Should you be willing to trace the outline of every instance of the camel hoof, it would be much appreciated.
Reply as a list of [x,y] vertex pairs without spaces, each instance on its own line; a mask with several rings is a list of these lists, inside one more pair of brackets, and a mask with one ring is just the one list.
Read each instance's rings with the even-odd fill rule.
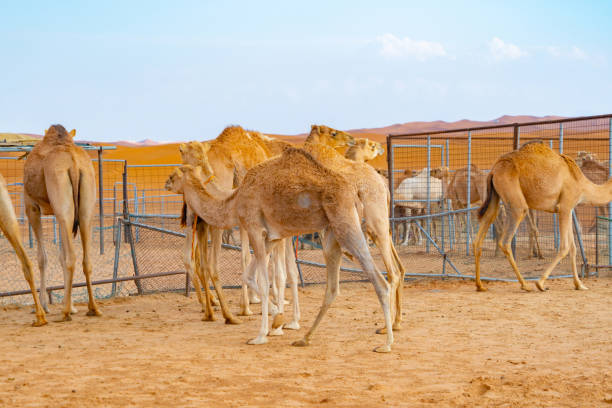
[[259,336],[255,338],[247,341],[247,344],[252,345],[258,345],[267,343],[268,341],[266,337],[259,337]]
[[521,288],[522,290],[527,292],[531,292],[532,290],[525,285],[522,285]]
[[45,325],[48,323],[44,317],[38,317],[37,320],[32,323],[32,326],[35,327],[40,327]]
[[230,316],[225,318],[225,324],[232,325],[238,325],[242,323],[243,322],[239,319],[233,316]]
[[280,326],[276,328],[274,328],[269,332],[268,336],[280,336],[284,334],[283,332],[283,328],[284,327]]
[[253,296],[250,296],[249,301],[252,304],[257,304],[261,303],[261,301],[259,297],[255,295],[251,295]]
[[577,290],[588,290],[588,287],[587,287],[582,284],[579,285],[574,288]]
[[253,312],[249,309],[244,310],[240,311],[239,316],[249,316],[253,315]]
[[482,286],[477,286],[476,290],[479,292],[485,292],[489,290],[486,287]]
[[284,322],[284,318],[282,313],[275,315],[272,324],[272,328],[275,329],[283,326]]
[[391,346],[389,345],[383,345],[385,346],[380,346],[375,348],[373,351],[379,353],[389,353],[391,350]]
[[538,289],[542,292],[544,292],[548,290],[548,288],[545,288],[543,284],[539,281],[536,281],[535,284]]
[[91,310],[87,310],[89,311],[85,314],[88,316],[102,316],[102,314],[98,309],[95,309]]
[[308,341],[304,339],[302,339],[300,340],[294,341],[292,344],[292,346],[299,347],[305,347],[309,345]]
[[284,325],[283,327],[284,329],[293,330],[299,330],[300,328],[300,326],[298,322],[297,321],[293,321],[289,323]]
[[61,322],[72,321],[72,316],[71,318],[70,313],[64,313],[63,316],[58,322]]
[[206,321],[211,322],[216,321],[216,317],[215,319],[214,315],[205,315],[202,319],[202,321]]

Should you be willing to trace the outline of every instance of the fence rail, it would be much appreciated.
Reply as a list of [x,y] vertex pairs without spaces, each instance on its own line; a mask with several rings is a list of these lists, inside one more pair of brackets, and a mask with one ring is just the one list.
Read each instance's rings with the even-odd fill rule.
[[[390,219],[394,241],[407,270],[407,277],[442,277],[473,278],[473,261],[471,253],[475,217],[473,213],[478,206],[478,174],[486,174],[499,155],[517,148],[521,142],[540,139],[557,151],[577,157],[579,152],[589,152],[606,168],[606,179],[612,175],[609,163],[612,156],[612,114],[569,119],[387,136],[387,172],[391,197]],[[181,196],[164,190],[164,185],[168,175],[178,164],[148,165],[131,165],[125,160],[106,160],[100,149],[92,160],[96,171],[98,194],[94,243],[97,250],[93,257],[95,295],[100,298],[160,291],[190,291],[183,258],[184,234],[180,229],[179,216],[183,202]],[[600,208],[578,206],[574,219],[584,274],[612,268],[612,236],[611,205]],[[23,162],[14,157],[1,157],[0,171],[6,178],[29,258],[36,259],[32,235],[25,213],[23,190]],[[0,303],[29,303],[31,298],[19,265],[5,239],[0,237],[0,255],[7,254],[0,283]],[[296,250],[301,282],[305,285],[326,282],[324,255],[316,239],[302,237]],[[240,241],[233,230],[224,231],[224,242],[219,258],[220,278],[226,287],[238,287],[241,283]],[[503,257],[495,254],[496,229],[492,227],[485,242],[483,258],[484,281],[515,281]],[[449,176],[456,177],[465,171],[464,195],[468,205],[458,206],[446,195],[438,192],[439,182],[430,177],[431,169],[447,168]],[[558,220],[555,215],[536,213],[534,222],[540,234],[539,241],[544,258],[549,257],[559,248]],[[527,258],[533,246],[529,225],[522,223],[512,244],[520,262],[527,266],[526,279],[534,279],[543,260]],[[48,298],[55,303],[61,301],[63,294],[63,275],[59,260],[50,253],[48,271]],[[425,169],[428,176],[421,188],[422,196],[399,197],[398,189],[409,173]],[[54,217],[42,217],[47,247],[58,249],[61,244]],[[341,275],[341,281],[359,281],[367,279],[358,266],[344,259]],[[73,294],[77,302],[86,300],[84,282],[77,282]],[[378,250],[372,246],[371,250],[378,267],[385,270]],[[560,278],[570,276],[560,271],[555,277]],[[75,276],[82,276],[79,263]],[[80,258],[81,245],[76,246]]]

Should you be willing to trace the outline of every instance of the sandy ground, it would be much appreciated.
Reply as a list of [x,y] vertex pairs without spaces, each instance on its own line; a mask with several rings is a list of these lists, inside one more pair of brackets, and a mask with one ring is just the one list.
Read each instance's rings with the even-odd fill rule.
[[[373,331],[383,320],[370,283],[342,284],[341,293],[307,349],[290,346],[311,323],[323,297],[324,286],[310,286],[301,291],[303,327],[299,332],[286,330],[283,337],[272,337],[267,345],[249,346],[244,343],[257,332],[258,316],[247,317],[240,326],[225,326],[222,320],[203,322],[195,298],[172,293],[102,300],[102,318],[85,317],[86,305],[82,304],[72,322],[57,323],[61,306],[53,305],[49,325],[38,329],[28,326],[33,319],[28,307],[4,306],[0,313],[0,335],[4,341],[0,362],[0,406],[178,406],[358,406],[460,407],[465,406],[520,407],[578,407],[609,406],[612,402],[612,281],[608,278],[588,279],[589,291],[575,292],[569,280],[550,281],[548,293],[522,293],[514,283],[490,283],[488,293],[476,293],[470,281],[418,281],[404,285],[405,328],[396,334],[393,351],[387,355],[371,352],[385,340]],[[238,290],[228,290],[234,311],[238,309]]]

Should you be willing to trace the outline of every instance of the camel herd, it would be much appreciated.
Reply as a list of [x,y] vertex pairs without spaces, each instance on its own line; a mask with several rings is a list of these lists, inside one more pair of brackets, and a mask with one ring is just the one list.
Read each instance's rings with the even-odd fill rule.
[[[187,227],[183,258],[187,274],[191,278],[204,314],[203,320],[214,320],[213,297],[209,289],[209,278],[215,289],[226,324],[242,323],[230,310],[219,279],[217,264],[224,229],[239,227],[241,233],[243,282],[239,315],[251,315],[250,303],[261,301],[261,324],[256,336],[248,344],[266,344],[269,335],[283,335],[283,329],[300,330],[298,277],[291,237],[306,233],[319,232],[327,270],[327,287],[323,303],[313,324],[296,346],[306,346],[339,291],[339,270],[343,253],[359,263],[374,286],[383,314],[385,326],[377,332],[386,335],[386,342],[375,351],[390,352],[394,331],[402,327],[402,283],[405,270],[391,239],[389,217],[390,196],[387,181],[367,162],[383,152],[382,145],[326,126],[313,125],[305,142],[299,147],[238,126],[227,127],[214,141],[183,143],[179,149],[184,164],[172,172],[166,183],[166,190],[183,195],[182,223]],[[501,156],[488,174],[475,167],[451,172],[446,168],[422,172],[401,182],[395,193],[402,206],[418,214],[425,207],[416,182],[426,180],[430,200],[448,198],[456,208],[464,208],[478,202],[480,224],[474,247],[477,290],[485,290],[480,280],[481,247],[488,228],[496,219],[503,200],[507,221],[495,224],[500,232],[498,245],[507,258],[523,290],[529,290],[516,264],[509,244],[521,220],[534,209],[559,214],[561,245],[558,253],[536,283],[538,290],[544,290],[544,282],[561,259],[570,254],[575,289],[586,289],[578,277],[575,258],[576,250],[571,223],[571,212],[578,203],[606,204],[612,200],[612,180],[601,179],[599,184],[590,181],[595,158],[581,157],[579,166],[571,157],[554,152],[542,143],[527,143],[517,150]],[[61,227],[61,261],[64,272],[65,293],[62,320],[69,320],[76,311],[70,298],[76,259],[73,237],[79,230],[83,247],[83,267],[89,295],[88,316],[101,316],[92,292],[90,252],[95,194],[94,170],[88,155],[72,141],[76,131],[67,132],[62,125],[52,125],[27,157],[24,169],[24,181],[26,212],[37,241],[41,294],[46,293],[46,255],[42,237],[41,214],[54,214]],[[37,296],[31,265],[18,236],[18,226],[4,181],[0,176],[0,228],[15,249],[34,299],[37,326],[47,324],[45,314],[48,310],[45,296]],[[378,247],[387,272],[386,278],[377,268],[370,253],[368,238]],[[292,296],[291,321],[285,318],[285,290],[288,281]],[[469,204],[467,189],[461,187],[469,173],[472,178]],[[335,148],[348,146],[345,157]],[[535,241],[537,247],[537,229],[531,221]]]

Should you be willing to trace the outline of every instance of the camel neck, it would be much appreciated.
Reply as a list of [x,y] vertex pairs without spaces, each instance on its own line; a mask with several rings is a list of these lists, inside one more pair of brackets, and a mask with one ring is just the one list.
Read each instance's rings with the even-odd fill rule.
[[583,186],[583,198],[582,202],[594,205],[603,205],[607,204],[612,201],[612,179],[608,180],[606,183],[599,185],[592,182],[585,177],[584,177],[580,184]]
[[187,176],[184,188],[184,195],[187,205],[200,217],[208,224],[218,228],[231,228],[239,224],[238,219],[235,209],[235,200],[236,194],[226,193],[230,194],[224,198],[220,198],[218,194],[219,189],[209,185],[205,186],[193,176]]

